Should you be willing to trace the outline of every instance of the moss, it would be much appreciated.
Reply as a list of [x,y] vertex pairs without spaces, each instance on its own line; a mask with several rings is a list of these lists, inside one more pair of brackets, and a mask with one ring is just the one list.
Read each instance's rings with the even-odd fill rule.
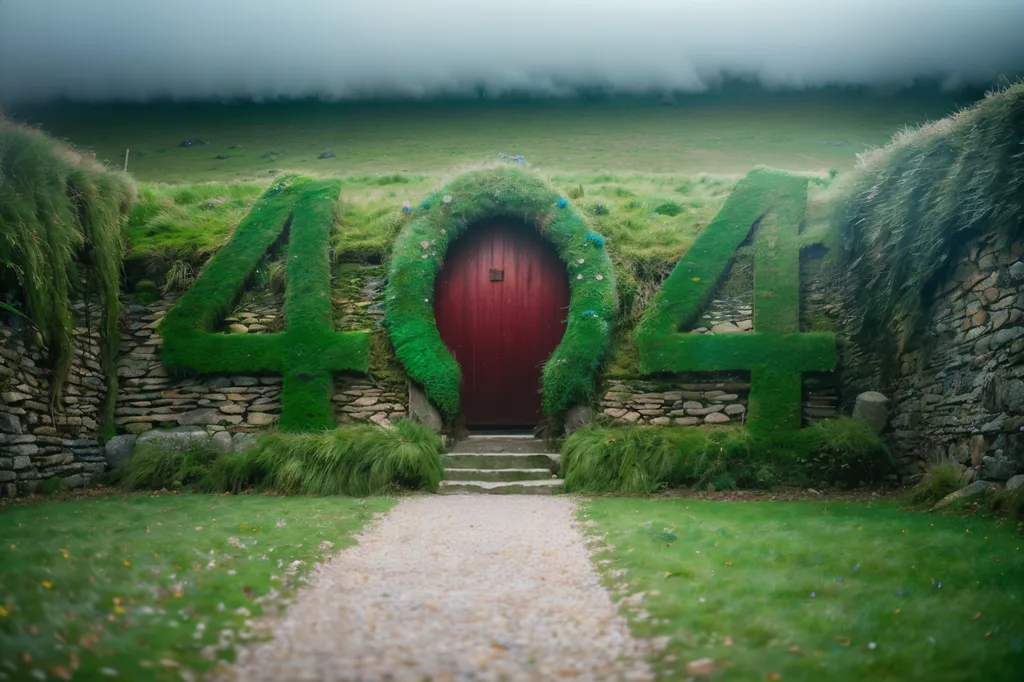
[[590,402],[598,370],[609,348],[617,304],[614,270],[600,237],[592,233],[580,213],[540,180],[518,169],[503,168],[467,173],[428,197],[403,230],[394,246],[387,293],[386,325],[396,352],[410,377],[424,387],[426,396],[451,420],[459,414],[460,367],[442,342],[435,323],[433,308],[434,283],[449,245],[476,222],[487,217],[499,215],[522,219],[552,242],[568,269],[571,294],[566,330],[562,341],[542,369],[542,404],[545,415],[557,415],[576,404]]
[[71,310],[71,293],[79,284],[79,275],[85,278],[85,295],[97,294],[103,309],[101,325],[101,358],[105,377],[106,393],[99,417],[102,422],[111,420],[117,393],[116,358],[120,343],[118,324],[120,316],[119,291],[123,247],[121,231],[135,195],[135,185],[127,175],[108,171],[39,132],[0,120],[0,285],[25,297],[27,314],[40,333],[49,353],[53,369],[50,402],[57,407],[72,365],[74,321]]
[[[750,370],[752,383],[748,424],[753,431],[795,430],[801,427],[802,372],[831,370],[836,364],[835,338],[830,334],[799,334],[799,239],[797,231],[806,202],[806,179],[770,169],[756,169],[740,182],[720,212],[681,259],[638,324],[635,334],[642,373],[697,371]],[[755,239],[754,310],[754,333],[725,335],[680,334],[681,328],[694,322],[715,293],[736,251],[754,227],[758,226]]]
[[[272,184],[238,227],[232,240],[213,258],[196,283],[166,316],[161,327],[164,343],[162,358],[169,371],[181,372],[283,373],[281,429],[292,431],[318,431],[335,425],[331,405],[332,371],[367,371],[370,334],[354,332],[337,333],[333,330],[328,245],[339,182],[289,177]],[[250,275],[286,226],[290,228],[285,303],[286,330],[282,333],[262,335],[229,335],[214,333],[241,294]]]

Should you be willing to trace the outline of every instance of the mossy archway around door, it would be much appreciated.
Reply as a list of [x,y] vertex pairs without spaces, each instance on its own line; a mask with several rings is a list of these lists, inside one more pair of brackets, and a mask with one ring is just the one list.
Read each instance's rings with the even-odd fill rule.
[[396,352],[411,380],[422,386],[427,397],[449,421],[460,415],[461,368],[440,338],[434,314],[434,288],[450,245],[469,229],[491,218],[504,217],[526,223],[553,245],[565,267],[571,293],[563,338],[544,366],[542,374],[542,407],[545,415],[556,417],[575,405],[590,403],[600,365],[611,344],[611,327],[617,305],[614,275],[602,238],[591,230],[579,212],[554,189],[533,175],[513,167],[468,172],[426,198],[402,230],[394,244],[386,298],[385,324]]

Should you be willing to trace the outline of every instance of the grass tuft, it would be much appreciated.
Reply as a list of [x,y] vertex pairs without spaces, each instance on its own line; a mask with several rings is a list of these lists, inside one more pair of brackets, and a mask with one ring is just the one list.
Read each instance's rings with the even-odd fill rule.
[[825,481],[843,487],[851,487],[879,481],[886,475],[893,472],[895,465],[890,452],[882,440],[863,422],[849,418],[841,417],[817,422],[808,429],[808,434],[813,440],[815,446],[806,459],[808,474],[812,479]]
[[951,464],[939,464],[932,467],[916,486],[908,493],[908,500],[912,505],[930,506],[960,488],[961,471]]
[[442,449],[439,437],[427,428],[408,420],[399,420],[390,430],[370,424],[312,434],[269,433],[261,437],[253,447],[240,454],[232,452],[219,455],[206,447],[183,451],[166,449],[147,444],[137,449],[126,465],[120,484],[126,490],[178,488],[207,492],[241,492],[250,488],[267,489],[290,495],[335,495],[366,496],[390,493],[399,490],[424,490],[436,492],[444,472],[440,457]]

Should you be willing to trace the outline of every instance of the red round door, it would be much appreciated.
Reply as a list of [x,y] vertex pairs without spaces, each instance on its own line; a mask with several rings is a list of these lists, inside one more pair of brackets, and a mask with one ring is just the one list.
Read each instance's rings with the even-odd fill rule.
[[536,425],[541,419],[541,368],[563,337],[569,299],[566,269],[554,250],[531,226],[512,220],[496,219],[470,228],[465,235],[450,246],[435,288],[435,316],[440,335],[462,369],[461,404],[467,427],[523,427]]

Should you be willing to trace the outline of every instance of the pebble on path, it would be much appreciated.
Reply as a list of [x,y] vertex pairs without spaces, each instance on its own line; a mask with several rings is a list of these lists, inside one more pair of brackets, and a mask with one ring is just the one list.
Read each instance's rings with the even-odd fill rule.
[[342,551],[324,565],[283,616],[268,621],[271,640],[242,648],[228,679],[247,680],[432,682],[565,680],[589,681],[654,679],[643,658],[647,646],[632,637],[595,570],[576,521],[574,500],[563,497],[469,495],[407,498],[401,501],[389,514],[365,528],[356,545]]

